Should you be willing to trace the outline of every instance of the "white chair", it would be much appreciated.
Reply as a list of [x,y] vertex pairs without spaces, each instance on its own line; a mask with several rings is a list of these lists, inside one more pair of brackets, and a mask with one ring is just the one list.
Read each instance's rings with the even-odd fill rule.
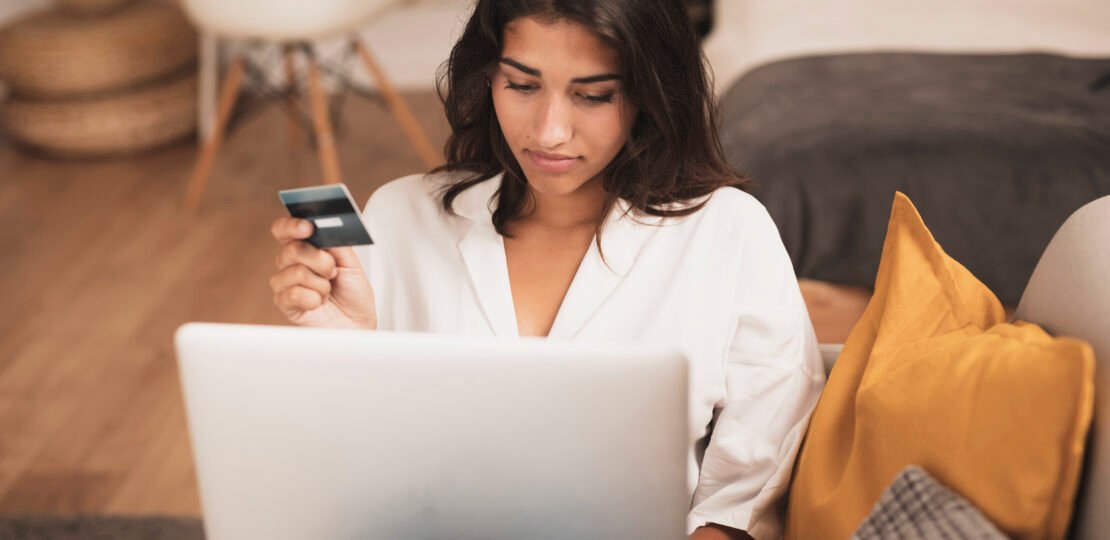
[[[346,36],[377,85],[379,91],[404,134],[429,169],[443,161],[404,101],[385,75],[366,44],[358,36],[357,31],[370,21],[409,1],[405,0],[181,0],[185,11],[202,32],[224,39],[271,42],[283,46],[287,80],[292,88],[295,83],[295,55],[298,48],[315,40]],[[240,56],[232,60],[220,89],[215,122],[211,132],[204,140],[186,194],[186,207],[197,208],[204,192],[214,161],[242,83],[246,59]],[[311,56],[307,60],[307,83],[313,127],[317,142],[317,149],[325,183],[342,182],[335,142],[319,68]]]
[[1095,356],[1095,405],[1082,476],[1069,536],[1079,540],[1105,538],[1110,531],[1110,514],[1106,510],[1110,504],[1110,278],[1110,195],[1086,204],[1068,218],[1051,240],[1031,276],[1014,317],[1036,323],[1055,335],[1076,337],[1090,342]]

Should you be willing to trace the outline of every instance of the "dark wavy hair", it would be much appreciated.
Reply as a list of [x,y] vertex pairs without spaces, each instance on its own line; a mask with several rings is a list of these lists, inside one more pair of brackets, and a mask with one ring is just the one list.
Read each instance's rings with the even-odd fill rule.
[[546,22],[574,22],[588,29],[620,54],[622,94],[640,110],[625,145],[603,171],[603,187],[608,196],[603,216],[608,214],[619,197],[630,202],[631,210],[658,217],[677,217],[691,214],[706,204],[704,197],[725,185],[745,189],[750,182],[729,166],[723,156],[717,128],[717,105],[705,59],[682,0],[478,0],[473,14],[438,75],[438,90],[452,132],[445,146],[446,164],[431,171],[467,171],[475,173],[445,187],[441,195],[443,208],[451,213],[454,199],[465,190],[502,172],[506,173],[498,192],[498,205],[492,220],[498,232],[507,237],[506,225],[524,216],[530,207],[532,195],[522,171],[505,140],[496,117],[488,80],[501,59],[503,30],[511,20],[532,16]]

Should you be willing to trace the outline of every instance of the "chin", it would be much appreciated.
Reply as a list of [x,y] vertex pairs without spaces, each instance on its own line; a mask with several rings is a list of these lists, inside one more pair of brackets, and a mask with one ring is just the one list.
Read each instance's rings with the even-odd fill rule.
[[562,173],[554,173],[530,168],[522,168],[530,188],[538,194],[550,196],[562,196],[571,194],[582,188],[594,175],[583,176],[584,171],[575,169]]
[[580,189],[587,181],[572,175],[554,175],[542,173],[530,173],[525,171],[528,183],[531,189],[536,193],[549,196],[563,196],[571,194]]

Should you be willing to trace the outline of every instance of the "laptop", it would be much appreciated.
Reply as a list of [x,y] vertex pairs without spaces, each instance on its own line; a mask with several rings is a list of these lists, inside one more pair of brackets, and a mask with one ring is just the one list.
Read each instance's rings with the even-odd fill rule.
[[644,345],[588,345],[532,339],[509,342],[455,336],[266,326],[190,323],[178,329],[175,341],[208,539],[497,539],[592,538],[685,539],[685,517],[692,499],[687,486],[687,364],[682,354]]

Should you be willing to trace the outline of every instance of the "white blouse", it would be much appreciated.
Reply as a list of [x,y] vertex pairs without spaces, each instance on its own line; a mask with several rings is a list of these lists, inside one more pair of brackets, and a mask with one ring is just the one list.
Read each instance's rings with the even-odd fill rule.
[[[689,532],[709,522],[746,530],[757,539],[780,537],[783,527],[778,503],[787,486],[796,454],[825,379],[814,333],[789,259],[771,217],[753,197],[735,188],[718,189],[703,208],[688,217],[667,219],[623,216],[623,200],[608,218],[602,233],[603,261],[594,241],[579,267],[550,330],[549,339],[567,340],[656,342],[684,350],[690,362],[689,484],[693,497],[688,519]],[[375,292],[379,328],[385,330],[460,333],[517,339],[518,334],[503,241],[491,221],[500,175],[462,192],[454,201],[455,216],[443,212],[437,189],[457,175],[409,175],[379,188],[368,201],[363,218],[376,244],[357,249]]]

